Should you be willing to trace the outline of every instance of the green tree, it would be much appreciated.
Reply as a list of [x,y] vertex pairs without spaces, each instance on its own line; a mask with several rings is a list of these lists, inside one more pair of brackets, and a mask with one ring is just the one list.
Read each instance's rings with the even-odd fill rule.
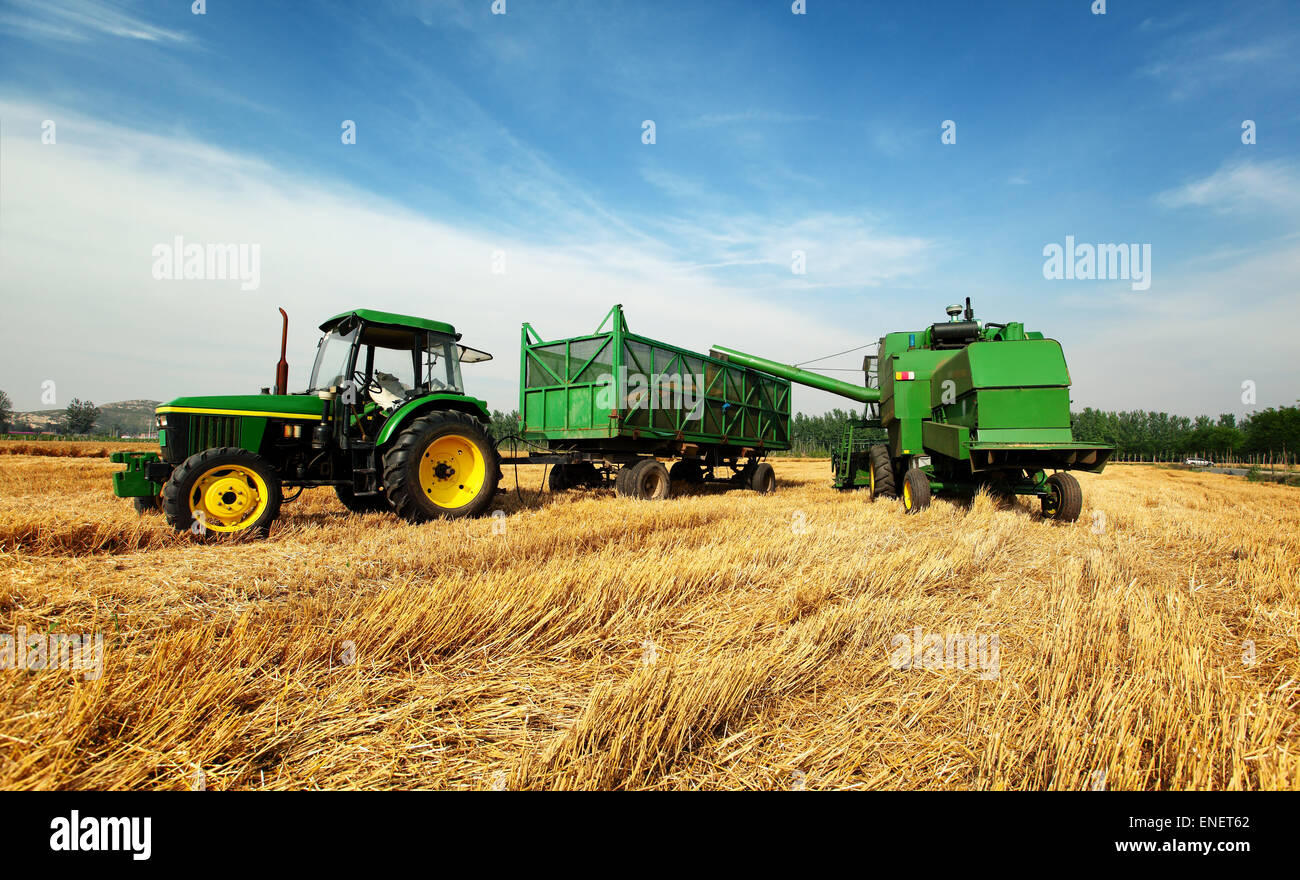
[[83,401],[74,398],[69,404],[65,411],[64,422],[64,428],[67,433],[76,434],[83,434],[90,433],[100,415],[100,410],[91,401]]
[[11,423],[13,415],[12,401],[6,392],[0,390],[0,432],[8,431],[11,427]]

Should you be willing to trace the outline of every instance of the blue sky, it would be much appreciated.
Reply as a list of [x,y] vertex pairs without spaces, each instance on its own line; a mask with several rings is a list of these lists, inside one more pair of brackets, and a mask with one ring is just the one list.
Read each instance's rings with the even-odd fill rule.
[[[971,295],[982,319],[1022,321],[1064,343],[1078,405],[1242,414],[1241,382],[1257,382],[1259,406],[1296,401],[1298,334],[1271,330],[1295,312],[1300,249],[1299,3],[1115,2],[1093,15],[1091,1],[857,3],[808,0],[806,15],[792,15],[790,2],[506,2],[506,15],[492,15],[491,0],[437,0],[326,4],[210,0],[200,16],[186,2],[0,1],[0,297],[28,332],[0,358],[0,382],[20,410],[39,406],[41,382],[54,377],[64,398],[115,399],[243,390],[269,384],[279,304],[294,316],[294,383],[304,378],[316,320],[353,305],[374,305],[448,320],[499,359],[467,373],[471,387],[497,408],[514,408],[519,322],[528,320],[553,337],[590,330],[612,302],[623,302],[634,329],[702,350],[715,342],[786,360],[806,360],[942,319],[942,306]],[[181,234],[192,240],[260,243],[264,278],[255,292],[228,281],[168,282],[150,278],[150,246]],[[1045,280],[1043,247],[1069,236],[1081,242],[1150,244],[1152,286],[1135,292],[1127,281]],[[795,405],[813,412],[845,402],[801,389]],[[57,144],[40,143],[43,120],[58,122]],[[356,144],[340,143],[341,120],[356,121]],[[806,252],[807,274],[790,272],[792,250]],[[956,144],[940,143],[943,120],[956,122]],[[1258,142],[1242,144],[1241,125],[1253,119]],[[491,274],[491,253],[505,253],[506,274]],[[642,143],[642,121],[655,121],[655,144]],[[221,356],[191,360],[220,342]],[[859,356],[824,363],[851,368]]]

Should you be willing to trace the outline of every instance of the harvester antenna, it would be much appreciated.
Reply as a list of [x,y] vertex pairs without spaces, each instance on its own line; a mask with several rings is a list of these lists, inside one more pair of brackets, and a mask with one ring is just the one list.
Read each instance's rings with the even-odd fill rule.
[[[806,364],[813,363],[856,351],[876,345],[878,343],[869,343],[851,349],[802,362],[798,362],[793,366],[802,366]],[[853,371],[860,372],[858,369]]]

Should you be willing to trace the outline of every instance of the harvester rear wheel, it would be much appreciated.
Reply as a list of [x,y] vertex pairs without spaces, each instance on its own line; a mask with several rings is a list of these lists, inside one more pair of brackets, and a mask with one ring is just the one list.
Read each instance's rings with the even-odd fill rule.
[[923,471],[917,468],[907,470],[903,481],[902,500],[905,513],[914,514],[928,507],[931,500],[931,491],[929,479]]
[[770,463],[762,462],[757,465],[750,477],[749,484],[750,488],[762,494],[769,494],[776,490],[776,480],[774,470]]
[[703,465],[696,461],[681,459],[672,464],[668,472],[671,482],[695,485],[702,483],[704,479]]
[[897,490],[893,465],[887,444],[873,444],[868,450],[868,466],[870,474],[870,500],[874,500],[879,497],[890,498],[897,497]]
[[618,489],[621,495],[648,500],[661,500],[669,495],[670,481],[668,471],[662,463],[653,458],[639,461],[619,474],[624,484]]
[[356,495],[353,489],[347,486],[335,486],[336,495],[341,504],[350,511],[355,513],[386,512],[392,510],[387,498],[382,492],[374,495]]
[[178,531],[191,531],[205,537],[209,532],[228,533],[249,533],[264,538],[278,515],[282,498],[281,481],[273,466],[261,456],[238,447],[221,447],[202,451],[191,456],[173,471],[163,490],[163,508],[170,525]]
[[437,518],[459,518],[481,515],[491,503],[500,477],[499,456],[494,442],[477,420],[466,414],[455,411],[440,411],[420,417],[404,430],[384,456],[384,487],[389,501],[398,515],[410,522],[421,523]]
[[1050,493],[1041,497],[1041,509],[1043,517],[1065,522],[1075,522],[1081,513],[1082,505],[1082,491],[1077,479],[1067,472],[1057,472],[1047,478],[1047,487]]

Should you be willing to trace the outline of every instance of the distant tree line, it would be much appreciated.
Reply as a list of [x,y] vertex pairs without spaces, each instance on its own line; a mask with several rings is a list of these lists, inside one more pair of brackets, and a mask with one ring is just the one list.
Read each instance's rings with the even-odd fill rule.
[[1073,415],[1073,433],[1077,440],[1115,445],[1118,456],[1167,457],[1195,455],[1225,456],[1273,456],[1279,458],[1294,459],[1300,450],[1300,407],[1285,406],[1262,410],[1248,415],[1239,423],[1233,414],[1222,414],[1216,419],[1206,416],[1191,418],[1160,412],[1126,411],[1120,412],[1087,409]]

